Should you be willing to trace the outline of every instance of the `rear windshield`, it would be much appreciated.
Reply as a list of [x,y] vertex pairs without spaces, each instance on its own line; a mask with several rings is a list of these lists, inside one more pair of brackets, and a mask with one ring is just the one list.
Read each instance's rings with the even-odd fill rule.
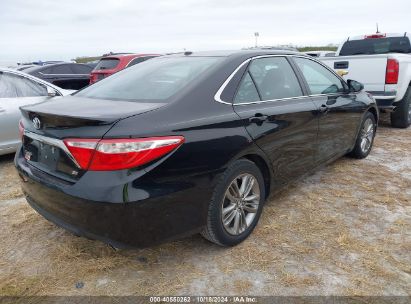
[[108,58],[104,59],[104,58],[100,60],[94,69],[94,70],[98,70],[111,69],[116,68],[119,62],[119,59],[113,58]]
[[361,40],[353,40],[345,42],[340,52],[340,56],[358,55],[367,54],[375,54],[398,53],[411,53],[411,49],[410,42],[408,37],[390,37],[388,38],[373,38]]
[[221,58],[217,57],[172,57],[165,58],[161,58],[149,60],[121,71],[86,88],[78,92],[76,96],[91,98],[116,100],[137,101],[146,101],[155,100],[159,101],[167,99],[185,87],[206,70],[215,64]]

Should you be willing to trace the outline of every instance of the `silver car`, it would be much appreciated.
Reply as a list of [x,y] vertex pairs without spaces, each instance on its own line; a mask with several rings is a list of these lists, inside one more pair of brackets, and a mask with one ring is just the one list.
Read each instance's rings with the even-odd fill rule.
[[15,152],[20,141],[19,134],[19,130],[18,126],[21,115],[19,107],[26,105],[42,102],[56,96],[63,96],[71,94],[73,90],[65,90],[35,77],[20,71],[4,68],[0,68],[0,155],[11,153]]

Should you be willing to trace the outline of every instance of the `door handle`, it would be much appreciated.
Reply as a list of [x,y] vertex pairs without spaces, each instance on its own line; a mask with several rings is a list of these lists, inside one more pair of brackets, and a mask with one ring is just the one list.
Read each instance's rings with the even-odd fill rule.
[[319,111],[320,113],[325,114],[329,112],[329,107],[326,105],[324,104],[320,106]]
[[267,115],[260,114],[262,113],[258,113],[253,116],[254,117],[249,118],[249,122],[251,123],[255,123],[259,125],[260,125],[269,118],[268,117]]
[[2,108],[0,108],[0,113],[2,113],[6,111]]

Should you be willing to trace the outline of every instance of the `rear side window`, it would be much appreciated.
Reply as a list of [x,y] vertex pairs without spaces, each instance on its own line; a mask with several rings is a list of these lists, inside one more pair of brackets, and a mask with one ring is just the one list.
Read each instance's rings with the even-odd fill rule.
[[7,73],[0,73],[0,98],[26,97],[46,96],[48,95],[46,86],[33,81],[27,78],[16,75],[14,75]]
[[408,37],[390,37],[386,38],[372,38],[360,40],[353,40],[345,42],[342,47],[339,55],[342,56],[358,55],[367,54],[374,54],[399,53],[411,53],[411,48],[410,41]]
[[85,65],[79,64],[72,64],[71,67],[72,72],[75,74],[90,74],[92,69],[91,67]]
[[163,100],[167,99],[181,90],[212,66],[222,59],[218,57],[171,57],[152,60],[150,60],[143,64],[134,66],[123,70],[88,87],[78,92],[75,96],[115,100],[138,101]]
[[329,94],[342,92],[344,91],[344,87],[341,80],[335,75],[330,71],[318,63],[312,60],[299,57],[294,58],[294,59],[302,73],[309,87],[311,94]]
[[69,64],[65,64],[63,65],[59,65],[53,66],[48,69],[42,71],[42,73],[47,74],[73,74],[73,73]]
[[127,66],[128,67],[129,67],[142,62],[146,60],[146,58],[144,57],[139,57],[137,58],[133,58],[135,59],[131,60]]
[[238,104],[239,103],[243,103],[250,102],[259,101],[261,100],[258,92],[251,77],[249,72],[247,72],[241,82],[236,95],[234,99],[234,103]]
[[143,57],[138,57],[131,60],[127,66],[128,67],[132,66],[136,64],[140,63],[153,58],[158,57],[159,56],[145,56]]
[[282,57],[267,57],[253,60],[250,64],[247,75],[243,79],[236,96],[235,101],[238,103],[241,98],[241,102],[248,101],[256,101],[256,99],[250,100],[256,96],[250,92],[252,87],[250,80],[256,87],[260,99],[264,101],[286,98],[298,97],[303,95],[299,82],[294,72],[286,58]]
[[112,69],[116,68],[119,63],[119,59],[113,58],[104,58],[100,60],[94,69],[95,70],[99,70]]

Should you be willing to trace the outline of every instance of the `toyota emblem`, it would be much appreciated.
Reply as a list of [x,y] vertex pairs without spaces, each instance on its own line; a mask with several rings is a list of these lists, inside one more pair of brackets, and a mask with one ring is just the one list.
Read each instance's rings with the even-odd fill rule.
[[34,128],[36,128],[38,131],[41,127],[41,122],[39,118],[38,117],[34,117],[32,120]]

